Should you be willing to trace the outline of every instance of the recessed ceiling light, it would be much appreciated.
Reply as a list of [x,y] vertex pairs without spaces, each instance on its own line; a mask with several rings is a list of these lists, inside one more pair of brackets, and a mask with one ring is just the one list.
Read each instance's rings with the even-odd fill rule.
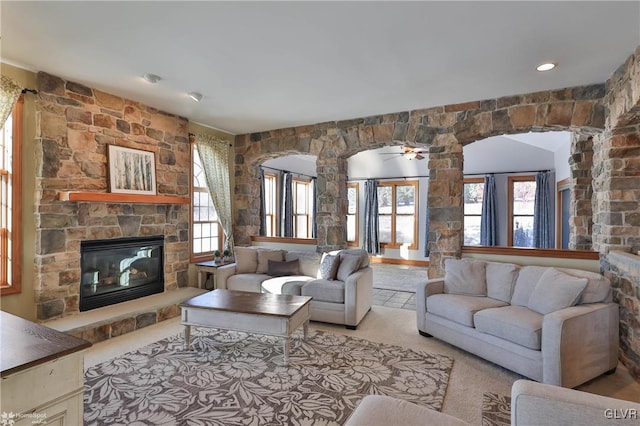
[[160,76],[150,73],[146,73],[143,75],[143,79],[148,82],[154,84],[158,82],[162,79]]
[[202,100],[203,96],[203,95],[197,92],[192,92],[188,93],[188,95],[190,98],[196,102],[200,102]]
[[539,71],[547,71],[551,70],[556,67],[556,64],[552,63],[544,63],[535,68]]

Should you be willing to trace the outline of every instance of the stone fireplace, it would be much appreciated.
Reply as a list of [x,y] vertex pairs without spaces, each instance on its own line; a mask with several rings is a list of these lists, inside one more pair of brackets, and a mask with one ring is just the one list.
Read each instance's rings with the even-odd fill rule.
[[[35,143],[36,171],[35,213],[36,219],[35,292],[38,320],[45,321],[80,312],[80,292],[83,281],[81,247],[84,241],[116,239],[130,237],[164,236],[164,255],[162,291],[169,291],[188,285],[187,272],[189,261],[189,204],[166,199],[186,199],[189,195],[190,161],[190,146],[188,138],[188,120],[159,111],[147,106],[41,72],[37,74],[36,137]],[[157,191],[158,197],[140,198],[133,201],[108,194],[108,171],[107,149],[111,144],[155,152]],[[70,192],[88,193],[96,197],[75,201],[66,195]]]

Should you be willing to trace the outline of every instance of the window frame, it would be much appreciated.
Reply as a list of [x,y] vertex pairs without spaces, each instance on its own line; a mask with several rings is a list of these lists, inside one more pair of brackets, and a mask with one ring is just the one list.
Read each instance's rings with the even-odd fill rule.
[[12,145],[12,169],[10,174],[11,184],[11,240],[11,273],[10,282],[7,272],[9,260],[7,247],[9,239],[8,235],[0,240],[3,256],[0,260],[0,295],[20,294],[22,290],[22,168],[23,126],[24,102],[24,95],[20,95],[11,113],[12,125],[11,141]]
[[[347,234],[347,246],[355,247],[359,246],[359,182],[347,182],[347,192],[349,188],[355,188],[356,195],[355,198],[355,214],[348,214],[348,203],[347,206],[347,219],[350,215],[355,217],[354,223],[355,229],[355,239],[352,241],[348,240],[348,231]],[[347,198],[347,204],[348,202],[348,196]]]
[[397,206],[397,187],[402,186],[414,186],[414,210],[413,214],[414,220],[413,239],[413,243],[406,247],[410,250],[418,250],[418,233],[419,211],[419,180],[404,180],[402,181],[379,181],[377,185],[378,188],[385,187],[392,187],[392,212],[390,215],[378,213],[378,216],[391,216],[391,243],[380,242],[380,246],[386,248],[393,248],[398,249],[402,247],[405,243],[398,243],[396,239],[396,224],[398,216],[411,216],[408,214],[398,214],[396,210]]
[[[194,141],[192,144],[190,156],[190,194],[191,194],[189,223],[190,233],[189,244],[190,262],[195,263],[213,260],[215,250],[220,250],[222,253],[224,241],[224,233],[219,221],[200,221],[196,222],[194,219],[194,214],[195,192],[208,192],[208,188],[202,187],[195,187],[194,185],[195,157],[194,152],[197,148],[196,144]],[[211,250],[210,252],[194,253],[194,235],[195,237],[194,226],[197,223],[217,223],[218,231],[218,247]]]
[[[293,216],[293,238],[304,239],[310,239],[312,234],[312,225],[311,221],[312,213],[312,209],[311,200],[313,196],[312,181],[313,180],[299,177],[293,177],[292,180]],[[297,214],[298,198],[298,185],[303,185],[305,188],[306,199],[305,208],[306,212],[302,214]],[[306,217],[305,224],[306,222],[306,237],[302,237],[298,235],[298,217]]]
[[[267,237],[278,237],[280,234],[280,229],[279,210],[278,208],[279,204],[278,181],[279,177],[277,173],[271,173],[265,171],[264,174],[265,184],[265,188],[269,181],[273,181],[273,198],[270,204],[274,214],[267,214],[267,200],[262,200],[265,204],[265,218],[272,223],[271,224],[272,235],[264,235]],[[265,223],[265,231],[266,233],[268,228]],[[265,193],[266,196],[266,190]]]
[[[464,233],[465,225],[465,220],[467,216],[472,217],[478,217],[482,218],[482,211],[478,214],[466,214],[464,211],[464,185],[469,184],[484,184],[485,180],[485,179],[481,177],[477,177],[475,178],[464,178],[463,181],[463,228],[462,226],[463,232],[463,242],[465,237]],[[483,189],[483,195],[484,193],[484,187]],[[479,247],[482,244],[478,244]]]
[[533,218],[534,214],[528,215],[524,215],[520,214],[516,215],[514,213],[514,183],[519,182],[535,182],[535,175],[522,175],[520,176],[508,176],[508,205],[507,240],[508,238],[507,245],[511,247],[515,247],[514,244],[513,231],[514,233],[513,225],[515,217],[529,217]]

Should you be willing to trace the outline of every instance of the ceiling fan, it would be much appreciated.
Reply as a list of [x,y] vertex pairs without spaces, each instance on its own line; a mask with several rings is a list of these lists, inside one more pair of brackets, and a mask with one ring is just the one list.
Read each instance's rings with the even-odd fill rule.
[[424,154],[429,153],[427,148],[416,147],[406,146],[406,145],[401,147],[401,152],[389,153],[382,153],[382,155],[389,155],[402,156],[410,160],[416,159],[417,160],[421,160],[426,157],[420,154]]

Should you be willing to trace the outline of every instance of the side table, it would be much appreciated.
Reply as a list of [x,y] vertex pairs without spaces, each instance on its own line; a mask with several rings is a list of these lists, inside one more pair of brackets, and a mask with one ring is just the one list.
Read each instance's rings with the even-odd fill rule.
[[213,289],[217,289],[215,275],[219,267],[233,263],[233,262],[222,263],[212,260],[208,261],[196,263],[196,267],[198,276],[198,288],[203,288],[206,282],[207,274],[212,274],[213,278]]

